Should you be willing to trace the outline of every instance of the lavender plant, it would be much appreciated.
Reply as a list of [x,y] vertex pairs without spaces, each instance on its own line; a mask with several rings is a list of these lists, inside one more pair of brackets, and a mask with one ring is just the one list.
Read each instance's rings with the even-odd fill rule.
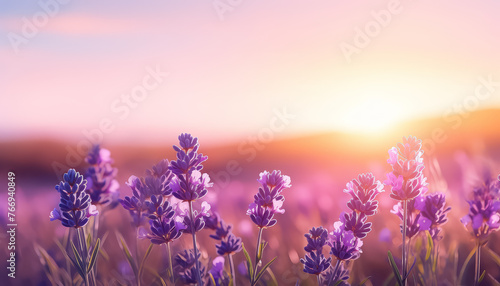
[[[119,238],[123,249],[134,272],[137,284],[141,285],[141,276],[144,265],[153,245],[165,245],[167,249],[169,258],[169,268],[168,275],[171,281],[175,281],[173,275],[170,243],[180,237],[185,226],[179,222],[175,211],[176,207],[170,202],[172,191],[169,185],[173,175],[169,168],[169,161],[165,159],[152,166],[151,170],[146,170],[146,176],[141,178],[135,176],[131,176],[126,184],[132,189],[133,196],[127,196],[120,202],[123,207],[128,210],[133,220],[133,224],[136,228],[136,247],[135,260],[129,254],[130,252],[128,247],[121,236]],[[145,253],[143,259],[139,260],[138,241],[139,238],[148,238],[151,242],[150,246]],[[147,219],[149,222],[150,233],[141,232],[141,227]]]
[[[406,235],[408,239],[408,249],[416,255],[416,265],[421,265],[418,267],[414,267],[418,273],[417,275],[421,283],[428,285],[437,285],[438,277],[437,279],[438,249],[437,247],[439,242],[443,237],[441,227],[448,221],[447,214],[452,208],[446,205],[445,195],[441,193],[433,193],[431,194],[423,194],[408,202],[407,207]],[[403,210],[402,203],[398,202],[390,212],[396,214],[403,222]],[[412,240],[420,237],[421,241],[412,247]],[[423,243],[422,241],[426,241],[426,247],[422,247]]]
[[389,251],[389,259],[393,268],[395,276],[401,285],[406,286],[409,274],[408,267],[408,252],[406,240],[408,237],[407,233],[408,219],[408,203],[425,191],[427,186],[426,179],[423,174],[424,165],[422,156],[423,154],[422,141],[413,136],[409,136],[406,138],[403,137],[403,143],[398,143],[397,147],[392,147],[389,151],[389,159],[386,161],[392,166],[392,172],[387,174],[387,179],[384,183],[391,187],[391,192],[390,197],[401,202],[402,208],[402,260],[401,264],[402,270],[400,274],[392,258],[392,255]]
[[112,166],[114,161],[111,158],[109,150],[102,148],[98,145],[94,145],[89,152],[85,160],[90,165],[85,174],[85,178],[87,181],[87,187],[86,192],[90,194],[91,204],[98,206],[109,206],[111,209],[117,205],[119,196],[118,190],[120,185],[116,179],[116,177],[118,170]]
[[486,179],[482,185],[473,189],[473,199],[468,201],[469,207],[469,213],[461,219],[462,224],[466,227],[476,240],[475,259],[474,286],[479,285],[484,274],[480,276],[481,248],[486,244],[491,233],[500,229],[500,199],[499,195],[500,191],[500,175],[497,180]]
[[225,260],[223,256],[219,256],[214,259],[212,263],[213,265],[210,271],[209,270],[210,279],[208,285],[215,286],[221,286],[230,285],[230,281],[224,276],[224,268]]
[[[361,252],[362,240],[371,230],[371,222],[367,221],[368,217],[374,215],[378,208],[378,201],[375,200],[376,196],[383,191],[383,185],[370,173],[357,175],[358,177],[347,183],[344,192],[350,194],[351,198],[347,205],[351,210],[351,214],[343,212],[340,216],[340,220],[334,223],[334,229],[329,235],[327,230],[322,227],[312,228],[305,236],[308,243],[304,249],[307,253],[304,259],[300,259],[304,266],[304,272],[317,276],[318,285],[349,285],[346,281],[349,277],[349,272],[347,268],[350,262],[359,258]],[[336,260],[335,266],[332,268],[331,257],[327,258],[323,255],[322,250],[325,245],[329,245],[331,249],[330,253]]]
[[[236,285],[235,269],[234,267],[233,254],[240,252],[242,248],[241,238],[235,236],[231,231],[232,227],[231,225],[227,225],[220,217],[218,213],[212,212],[209,219],[207,219],[206,226],[209,229],[215,230],[215,234],[211,234],[210,237],[221,242],[216,245],[217,253],[219,255],[219,262],[222,261],[222,268],[224,264],[224,255],[227,255],[229,263],[230,269],[230,276],[229,285]],[[224,276],[217,273],[210,272],[210,274],[213,274],[214,284],[219,285],[225,285]],[[215,259],[214,262],[214,268],[219,267],[215,265]]]
[[262,233],[264,229],[274,226],[278,221],[273,217],[277,213],[283,214],[285,210],[281,209],[285,199],[281,192],[291,187],[290,177],[281,174],[281,171],[274,170],[271,174],[267,171],[260,173],[260,178],[257,180],[260,184],[258,192],[254,197],[254,202],[250,204],[246,214],[250,216],[252,222],[259,228],[256,250],[255,267],[253,267],[251,260],[245,248],[243,248],[247,262],[250,283],[252,286],[257,284],[266,269],[275,261],[276,257],[265,265],[259,273],[258,269],[261,262],[263,251],[265,247],[265,243],[262,242]]
[[[172,146],[176,152],[177,160],[169,162],[166,158],[145,172],[147,177],[139,178],[131,175],[127,184],[133,190],[133,196],[124,198],[120,202],[124,208],[128,210],[133,219],[133,223],[136,228],[138,238],[149,238],[152,244],[165,245],[168,253],[169,267],[168,275],[171,283],[175,282],[173,270],[172,255],[170,244],[184,233],[191,234],[193,239],[194,263],[194,268],[184,269],[181,278],[194,277],[198,285],[202,285],[202,278],[204,274],[201,269],[196,239],[196,233],[204,228],[206,219],[209,215],[210,205],[206,202],[201,200],[207,193],[207,188],[212,186],[209,176],[199,171],[203,168],[202,164],[208,157],[198,153],[198,139],[185,132],[178,137],[180,146]],[[140,283],[140,268],[136,262],[131,263],[133,269],[137,269],[136,273],[137,283]],[[141,233],[141,227],[149,219],[150,233]],[[136,261],[139,261],[139,256],[136,252]],[[199,210],[194,207],[199,206]],[[149,254],[149,249],[145,254]]]
[[[85,191],[89,194],[92,206],[95,205],[100,214],[98,217],[94,217],[92,226],[90,223],[87,227],[88,232],[92,234],[92,238],[95,240],[98,236],[99,227],[106,211],[115,208],[119,203],[119,191],[119,182],[115,179],[119,169],[112,167],[113,162],[110,151],[106,149],[102,148],[98,145],[94,145],[90,150],[85,159],[86,163],[90,165],[87,169],[84,176],[87,181],[87,187]],[[106,236],[106,233],[103,237],[103,243]]]
[[[79,248],[77,249],[71,240],[71,246],[74,258],[67,254],[66,255],[71,261],[73,265],[77,270],[85,285],[96,285],[93,269],[97,260],[97,256],[100,246],[100,242],[99,238],[91,250],[87,245],[83,228],[88,222],[90,217],[98,214],[95,206],[91,204],[90,194],[85,193],[87,182],[81,174],[73,169],[71,169],[63,175],[63,180],[55,187],[60,195],[59,209],[55,208],[50,214],[50,221],[60,220],[63,226],[76,230],[76,234],[78,242]],[[89,282],[89,273],[92,274],[92,280]]]
[[195,262],[199,260],[200,254],[195,254],[194,249],[188,249],[190,250],[185,250],[177,254],[175,258],[177,271],[175,272],[179,273],[181,281],[184,285],[191,284],[197,284],[199,280],[198,279],[198,272],[202,279],[204,278],[206,272],[204,267],[199,268],[199,273]]
[[196,233],[204,228],[205,224],[205,219],[208,215],[209,205],[205,202],[202,203],[202,208],[201,212],[195,211],[193,207],[194,202],[203,198],[208,193],[207,189],[213,185],[210,181],[209,175],[200,173],[203,167],[201,164],[209,158],[198,152],[199,146],[198,139],[185,132],[178,137],[180,146],[172,146],[177,153],[177,160],[171,162],[169,169],[174,175],[169,185],[172,191],[172,195],[176,198],[188,204],[188,212],[184,212],[182,215],[185,226],[184,232],[192,234],[194,251],[197,282],[199,286],[202,286],[201,266],[198,257],[198,250],[197,246]]

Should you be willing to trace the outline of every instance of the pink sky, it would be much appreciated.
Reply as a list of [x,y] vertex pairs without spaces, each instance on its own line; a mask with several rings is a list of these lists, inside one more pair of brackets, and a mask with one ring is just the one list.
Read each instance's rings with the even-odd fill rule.
[[[0,85],[2,89],[0,121],[0,139],[37,136],[52,136],[75,140],[82,138],[82,131],[97,128],[101,120],[109,120],[115,128],[105,138],[106,142],[143,142],[169,140],[178,133],[188,131],[211,142],[223,139],[233,140],[255,134],[269,126],[278,109],[295,115],[275,136],[337,130],[357,132],[382,128],[401,120],[427,116],[441,116],[473,94],[480,77],[489,77],[500,82],[500,22],[498,1],[487,1],[479,5],[469,1],[441,1],[434,3],[419,1],[372,1],[368,3],[343,3],[339,1],[243,1],[220,19],[210,0],[194,4],[158,2],[145,4],[134,1],[73,1],[57,7],[57,11],[27,42],[20,45],[17,54],[9,41],[9,33],[23,34],[23,17],[30,19],[44,11],[33,1],[21,1],[8,4],[0,13],[0,31],[4,36],[0,42]],[[388,5],[398,6],[398,14],[391,14],[389,23],[348,61],[340,49],[341,43],[353,44],[357,28],[364,29],[374,18],[373,13],[388,9]],[[122,95],[144,87],[144,77],[152,87],[145,98],[132,108],[122,101]],[[499,107],[500,91],[494,90],[490,98],[478,101],[478,108]],[[147,67],[169,73],[156,84],[150,77]]]

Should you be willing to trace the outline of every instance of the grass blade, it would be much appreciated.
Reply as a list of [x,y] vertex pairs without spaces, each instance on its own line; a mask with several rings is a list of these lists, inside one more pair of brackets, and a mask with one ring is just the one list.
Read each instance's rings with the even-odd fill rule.
[[[273,285],[277,286],[279,285],[273,272],[271,269],[272,268],[267,268],[267,271],[270,276],[273,283],[274,283]],[[230,285],[232,285],[231,283]]]
[[153,247],[153,244],[151,243],[146,251],[140,264],[139,270],[138,273],[139,277],[140,277],[143,271],[143,270],[145,263],[151,252]]
[[427,238],[427,250],[425,258],[425,262],[426,261],[430,258],[431,252],[434,246],[433,247],[433,242],[432,237],[429,232],[430,231],[425,231]]
[[[149,273],[153,275],[153,276],[159,280],[162,286],[167,286],[167,284],[163,278],[157,273],[157,271],[149,267],[144,268],[149,271]],[[156,285],[158,284],[153,284]]]
[[87,273],[89,273],[93,267],[97,260],[98,252],[99,254],[100,244],[100,239],[98,238],[95,246],[94,247],[89,263],[87,270]]
[[[213,286],[217,285],[213,276],[212,273],[209,273],[209,277],[212,284],[213,285],[215,285]],[[231,283],[228,285],[233,285]]]
[[73,242],[71,240],[71,247],[73,251],[75,258],[75,260],[71,259],[72,262],[82,278],[83,280],[85,276],[86,271],[85,273],[83,261],[83,260],[77,250]]
[[486,270],[484,270],[480,277],[478,281],[478,285],[481,283],[485,276],[486,272]]
[[476,251],[476,248],[473,248],[467,257],[463,264],[461,269],[460,272],[457,283],[462,283],[463,276],[465,272],[466,268],[469,263],[471,259],[474,255]]
[[90,249],[92,239],[90,231],[89,231],[86,242],[87,246],[87,249]]
[[410,274],[416,263],[417,259],[415,258],[413,263],[409,270],[408,271],[408,272],[405,278],[408,278]]
[[250,278],[253,272],[253,267],[252,262],[248,253],[246,249],[245,248],[244,244],[242,242],[242,248],[245,258],[247,262],[247,265],[248,273],[249,276]]
[[258,274],[255,279],[254,283],[258,282],[261,277],[264,273],[267,268],[278,258],[276,257],[274,258],[266,264]]
[[53,284],[61,285],[60,279],[59,278],[60,274],[59,273],[59,269],[56,263],[51,256],[47,253],[45,249],[39,245],[35,243],[34,244],[34,248],[36,253],[39,258],[40,262],[42,265],[47,276],[47,277],[51,282]]
[[388,256],[389,262],[391,266],[395,277],[398,283],[398,285],[403,286],[403,284],[402,280],[401,275],[395,261],[391,252],[392,251],[388,251]]
[[135,276],[138,277],[138,269],[135,261],[132,255],[131,254],[130,250],[123,237],[120,233],[116,232],[116,236],[118,240],[120,248],[121,248],[125,255],[129,264],[131,267],[133,271]]
[[369,277],[368,277],[361,281],[362,282],[358,285],[360,286],[364,285],[371,277],[370,275]]

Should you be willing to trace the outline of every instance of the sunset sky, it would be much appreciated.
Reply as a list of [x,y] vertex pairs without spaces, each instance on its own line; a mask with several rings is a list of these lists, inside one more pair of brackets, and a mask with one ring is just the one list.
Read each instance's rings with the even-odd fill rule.
[[[277,137],[332,131],[375,132],[403,120],[433,116],[442,117],[453,112],[454,105],[467,106],[469,111],[500,106],[500,2],[491,0],[478,3],[470,1],[371,1],[367,3],[340,1],[227,1],[122,1],[71,1],[42,0],[38,1],[0,1],[0,89],[1,95],[0,140],[42,137],[77,140],[83,137],[83,132],[106,125],[110,130],[103,140],[112,143],[128,142],[145,144],[162,142],[185,130],[214,143],[224,140],[236,140],[272,127]],[[487,98],[475,99],[475,91],[481,83],[480,77],[492,81],[493,90]],[[367,35],[365,44],[348,58],[340,49],[360,39],[360,32]],[[139,101],[129,96],[132,92]]]

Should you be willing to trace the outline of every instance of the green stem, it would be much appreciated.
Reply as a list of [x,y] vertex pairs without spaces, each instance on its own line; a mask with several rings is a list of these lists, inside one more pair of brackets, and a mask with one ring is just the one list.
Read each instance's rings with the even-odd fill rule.
[[194,226],[194,217],[193,202],[189,200],[189,207],[191,222],[191,227],[193,242],[194,253],[195,257],[196,265],[196,270],[198,285],[202,286],[202,284],[200,272],[200,263],[198,257],[198,253],[196,237]]
[[[139,238],[138,240],[139,232],[139,227],[137,227],[136,230],[135,241],[136,245],[135,250],[136,262],[136,264],[137,266],[139,262],[140,264],[139,255]],[[139,274],[138,272],[136,278],[137,286],[140,286],[141,284],[141,278]]]
[[175,283],[173,270],[172,257],[170,242],[169,241],[166,245],[168,254],[169,264],[169,277],[172,284],[173,286]]
[[[92,239],[91,244],[95,246],[98,236],[98,230],[100,221],[101,214],[99,213],[100,215],[98,216],[93,216],[93,222]],[[96,283],[96,278],[97,264],[98,260],[97,259],[92,269],[91,270],[91,277],[94,285],[98,285]]]
[[321,285],[320,281],[321,283],[320,279],[320,275],[318,273],[317,277],[317,281],[318,285],[319,286]]
[[233,263],[232,255],[230,254],[228,254],[228,258],[230,267],[231,277],[232,282],[232,286],[236,286],[236,282],[235,278],[236,279],[235,275],[234,262]]
[[474,285],[477,286],[479,285],[480,271],[480,260],[481,244],[478,239],[477,241],[475,259],[475,272]]
[[252,286],[256,284],[256,281],[255,281],[257,274],[258,270],[258,266],[260,262],[259,255],[260,257],[260,249],[262,237],[263,228],[259,228],[256,250],[256,257],[255,261],[254,272],[252,275],[251,280],[251,284]]
[[341,260],[337,260],[335,267],[331,275],[327,284],[327,286],[329,286],[332,282],[336,282],[337,281],[332,281],[335,276],[335,275],[338,270],[340,266]]
[[[72,231],[71,230],[70,232],[71,228],[67,228],[67,233],[66,242],[63,246],[67,253],[68,253],[69,247],[70,244]],[[70,260],[68,259],[66,259],[66,264],[67,272],[69,275],[69,277],[72,277]],[[73,281],[74,280],[70,279],[71,281],[71,285],[73,285]]]
[[[86,246],[84,248],[84,244],[86,244],[84,237],[83,230],[80,226],[77,230],[78,242],[80,247],[82,259],[84,264],[84,269],[85,273],[84,277],[82,277],[84,280],[85,286],[89,286],[88,275],[86,269],[87,271],[87,263]],[[83,238],[82,240],[82,236],[83,234]]]
[[406,241],[406,237],[407,217],[407,200],[403,200],[403,226],[402,233],[403,231],[402,250],[402,276],[403,286],[407,285],[407,262]]

